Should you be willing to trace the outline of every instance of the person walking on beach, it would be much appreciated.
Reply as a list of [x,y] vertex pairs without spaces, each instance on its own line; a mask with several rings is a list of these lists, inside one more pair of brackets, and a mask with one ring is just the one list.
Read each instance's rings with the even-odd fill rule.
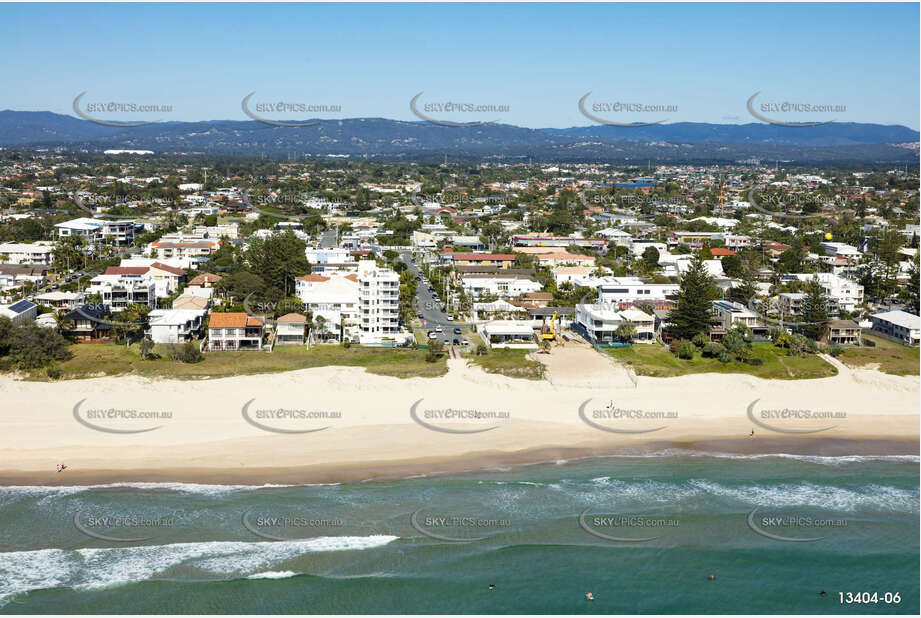
[[65,470],[67,466],[66,465],[62,463],[63,464],[59,464],[57,471],[59,473],[64,470]]

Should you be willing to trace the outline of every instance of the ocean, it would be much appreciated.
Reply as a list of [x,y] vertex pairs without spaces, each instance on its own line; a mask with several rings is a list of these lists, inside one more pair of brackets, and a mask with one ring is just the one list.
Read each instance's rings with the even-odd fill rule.
[[0,487],[0,613],[488,613],[642,613],[919,613],[919,466],[917,457],[818,457],[783,455],[728,455],[668,451],[646,455],[550,463],[456,475],[326,485],[246,486],[140,483],[82,487]]

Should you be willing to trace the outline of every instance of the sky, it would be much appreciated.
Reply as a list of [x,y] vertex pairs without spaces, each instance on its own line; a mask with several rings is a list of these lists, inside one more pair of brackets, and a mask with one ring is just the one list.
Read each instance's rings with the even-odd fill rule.
[[[919,3],[890,4],[659,4],[0,4],[0,109],[48,111],[73,115],[73,98],[86,91],[79,106],[105,104],[94,117],[110,120],[248,120],[240,102],[253,91],[248,110],[266,119],[379,117],[418,121],[409,101],[421,91],[415,110],[429,117],[452,121],[492,121],[534,128],[595,125],[579,109],[579,99],[591,91],[582,108],[603,119],[618,122],[758,123],[745,104],[755,92],[754,110],[781,121],[875,122],[919,128]],[[338,106],[338,110],[314,113],[277,113],[264,104],[273,103]],[[108,102],[171,106],[154,114],[108,111]],[[792,112],[768,105],[786,103],[835,106],[832,111]],[[445,102],[505,108],[448,112],[435,106]],[[650,111],[636,105],[665,106]]]

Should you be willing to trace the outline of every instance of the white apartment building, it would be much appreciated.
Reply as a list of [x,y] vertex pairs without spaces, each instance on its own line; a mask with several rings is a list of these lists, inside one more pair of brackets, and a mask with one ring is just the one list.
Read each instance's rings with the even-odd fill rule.
[[54,250],[53,243],[46,241],[39,241],[34,243],[0,243],[0,262],[15,264],[37,264],[49,266],[53,263],[54,257]]
[[678,293],[680,285],[676,283],[660,284],[647,283],[636,277],[603,277],[598,284],[598,302],[604,304],[612,304],[626,301],[643,300],[657,301]]
[[921,317],[901,310],[897,310],[871,315],[873,330],[880,332],[911,346],[918,346],[921,339]]
[[158,240],[148,244],[145,250],[145,256],[168,260],[178,260],[185,265],[189,264],[197,258],[208,257],[220,247],[221,243],[220,239],[210,239],[197,235],[172,234],[163,236]]
[[607,344],[614,343],[618,339],[615,333],[619,327],[626,323],[632,323],[636,330],[636,334],[632,340],[637,343],[655,343],[655,317],[635,308],[620,310],[616,309],[616,305],[598,304],[577,304],[575,310],[575,317],[573,323],[577,330],[582,332],[592,343],[601,344]]
[[91,284],[86,290],[88,294],[101,294],[103,305],[111,312],[118,312],[133,304],[145,305],[151,308],[156,308],[156,284],[152,279],[138,276],[110,275],[100,275],[91,279]]
[[795,279],[806,282],[817,279],[822,287],[825,294],[829,299],[830,303],[834,303],[841,310],[851,312],[864,302],[864,287],[856,282],[831,273],[798,273],[783,276],[781,281],[789,281]]
[[347,249],[338,247],[326,248],[312,248],[308,247],[305,251],[306,257],[309,263],[313,265],[324,264],[341,264],[354,262],[354,258]]
[[844,243],[830,242],[821,242],[820,246],[827,256],[838,257],[850,260],[856,260],[860,258],[862,254],[856,247]]
[[[296,294],[305,306],[305,311],[312,312],[314,325],[312,333],[316,342],[339,342],[345,339],[359,339],[359,286],[357,273],[334,272],[314,273],[296,279]],[[317,332],[318,317],[323,317],[323,332]]]
[[129,244],[134,240],[135,232],[138,226],[134,221],[112,221],[83,217],[55,224],[59,238],[65,238],[73,236],[81,236],[89,245],[105,240],[113,242],[119,245]]
[[505,275],[501,273],[493,274],[469,274],[461,277],[461,284],[464,290],[473,297],[477,298],[483,295],[492,295],[502,298],[514,298],[526,293],[541,291],[542,287],[540,283],[531,277],[516,275]]
[[228,224],[220,224],[213,226],[197,226],[193,228],[193,234],[203,238],[218,239],[225,237],[232,240],[238,238],[239,227],[237,223],[230,223]]
[[153,343],[180,343],[188,341],[194,337],[201,335],[203,321],[207,313],[207,309],[157,309],[148,313],[149,325],[147,333]]
[[374,260],[364,260],[359,262],[358,279],[359,287],[360,343],[381,343],[398,339],[400,334],[399,319],[399,276],[390,269],[379,268]]

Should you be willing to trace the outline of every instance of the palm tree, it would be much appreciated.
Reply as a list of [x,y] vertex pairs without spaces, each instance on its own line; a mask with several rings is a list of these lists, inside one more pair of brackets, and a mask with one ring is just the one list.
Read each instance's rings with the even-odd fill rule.
[[617,327],[615,331],[615,336],[619,338],[619,339],[628,343],[632,343],[633,338],[636,336],[637,332],[636,325],[628,320]]

